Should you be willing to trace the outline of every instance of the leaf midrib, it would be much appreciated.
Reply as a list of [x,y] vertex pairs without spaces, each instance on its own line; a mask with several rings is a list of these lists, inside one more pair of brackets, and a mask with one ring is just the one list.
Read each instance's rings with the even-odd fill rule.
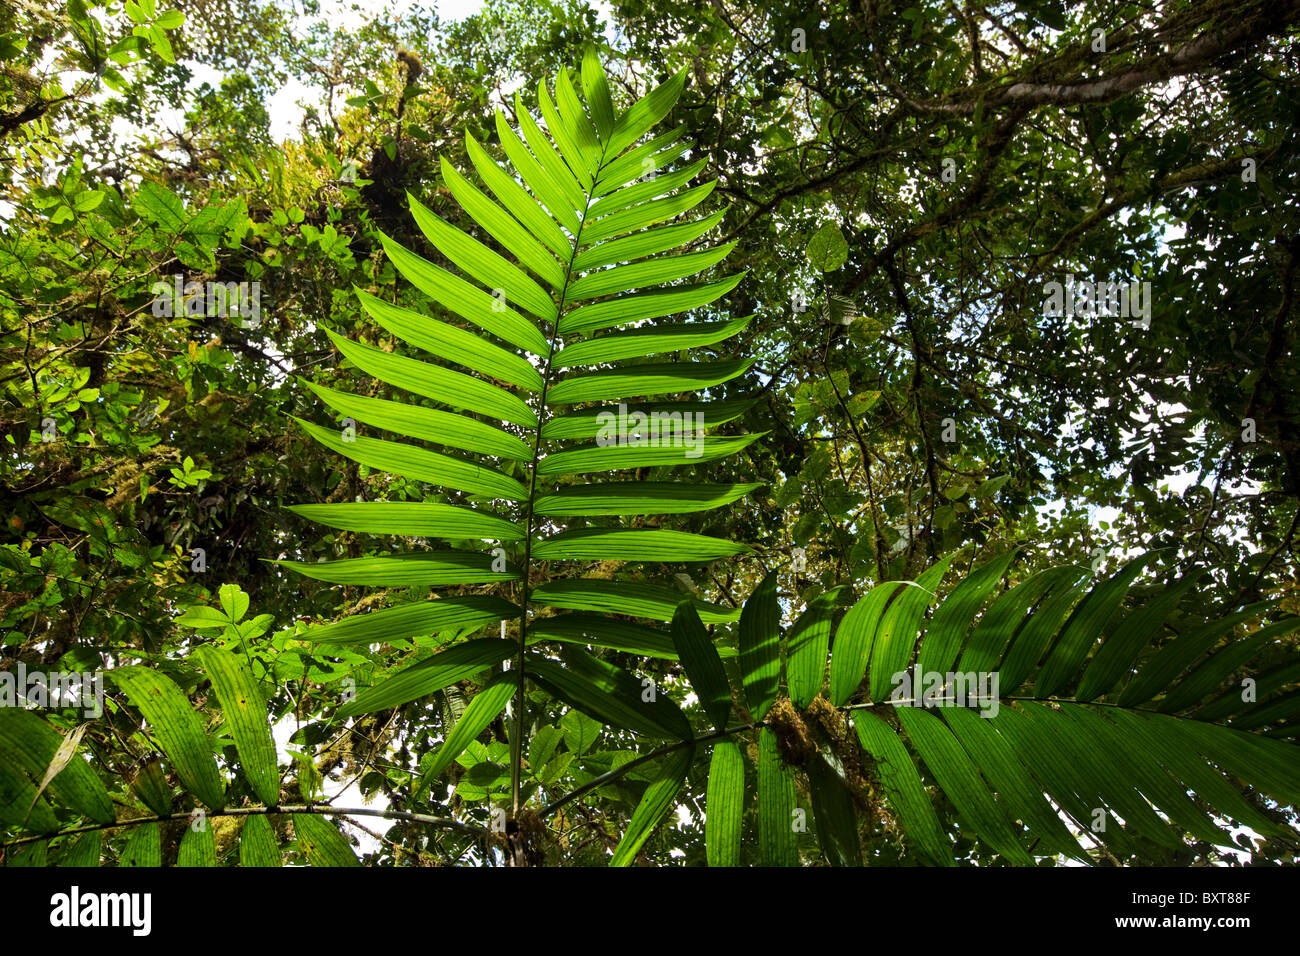
[[519,811],[519,803],[525,699],[525,656],[527,645],[533,538],[537,481],[543,428],[547,420],[547,394],[552,381],[552,365],[562,319],[566,310],[568,290],[572,281],[572,269],[581,248],[582,235],[593,200],[593,193],[601,171],[606,165],[607,140],[602,146],[598,164],[591,189],[583,189],[585,203],[572,244],[568,260],[564,265],[564,282],[556,297],[557,312],[541,374],[542,382],[537,411],[538,422],[534,431],[533,455],[529,465],[528,497],[526,501],[525,550],[522,565],[522,594],[518,649],[513,666],[520,678],[514,699],[515,729],[511,744],[511,816],[516,817]]

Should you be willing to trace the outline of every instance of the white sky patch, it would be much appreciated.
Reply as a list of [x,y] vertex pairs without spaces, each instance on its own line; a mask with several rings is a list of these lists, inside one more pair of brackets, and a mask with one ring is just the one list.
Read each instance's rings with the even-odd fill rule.
[[[414,0],[322,0],[320,20],[338,29],[357,29],[367,20],[385,13],[398,20],[417,6],[432,6],[441,18],[448,21],[459,21],[479,13],[483,7],[483,0],[436,0],[432,4],[418,3]],[[298,77],[291,78],[268,99],[267,107],[270,118],[270,131],[273,139],[279,142],[298,138],[298,131],[305,114],[304,105],[313,106],[324,114],[326,98],[324,89],[317,85],[306,83]],[[305,26],[311,18],[301,18]]]
[[[390,807],[387,796],[381,791],[375,792],[368,802],[363,796],[359,786],[360,775],[344,772],[340,779],[325,778],[323,782],[323,799],[340,808],[364,807],[382,811]],[[278,764],[282,768],[287,764],[292,774],[296,765],[289,749],[316,752],[319,747],[305,748],[297,744],[291,744],[289,739],[301,726],[293,712],[288,712],[272,725],[272,736],[275,744]],[[353,849],[358,855],[381,852],[382,844],[368,833],[350,825],[348,819],[333,816],[329,818],[342,826],[346,834],[357,837],[359,845]],[[382,819],[359,817],[358,821],[380,833],[390,825]],[[369,824],[372,819],[375,826]]]

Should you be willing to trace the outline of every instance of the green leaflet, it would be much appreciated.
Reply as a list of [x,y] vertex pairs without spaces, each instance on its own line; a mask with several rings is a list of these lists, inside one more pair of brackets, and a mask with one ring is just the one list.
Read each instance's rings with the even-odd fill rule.
[[[562,609],[620,614],[662,621],[670,621],[685,594],[670,588],[633,582],[590,578],[551,581],[537,588],[532,595],[533,603]],[[741,611],[691,599],[704,624],[737,620]]]
[[361,865],[347,839],[330,820],[318,814],[299,813],[292,815],[293,826],[299,847],[312,867],[348,867]]
[[37,789],[64,741],[57,730],[35,713],[23,708],[0,707],[0,819],[7,823],[25,826],[38,832],[49,832],[59,828],[51,807],[61,804],[69,806],[98,823],[112,822],[114,818],[113,806],[103,784],[85,760],[75,755],[49,783],[37,800]]
[[[548,212],[541,198],[536,199],[494,161],[472,135],[466,134],[466,144],[469,157],[484,181],[501,202],[549,249],[564,260],[571,253],[571,244],[568,237]],[[519,165],[516,154],[510,151],[507,136],[519,143],[512,132],[502,134],[502,140],[512,161]],[[525,176],[526,181],[540,175],[539,166],[533,177]]]
[[468,595],[413,603],[352,616],[330,624],[310,628],[301,637],[307,641],[336,644],[389,642],[401,639],[427,635],[456,628],[471,628],[518,617],[519,609],[511,603],[489,595]]
[[790,867],[799,865],[798,844],[798,833],[795,828],[796,792],[794,782],[779,755],[776,737],[769,727],[763,726],[760,731],[757,770],[757,802],[760,857],[762,865]]
[[599,136],[602,142],[609,143],[615,127],[615,112],[607,79],[593,46],[587,46],[584,52],[580,75],[584,94]]
[[1186,783],[1187,787],[1221,813],[1262,834],[1282,834],[1287,833],[1244,799],[1239,789],[1227,781],[1221,773],[1203,759],[1186,735],[1173,732],[1162,732],[1160,716],[1140,714],[1117,708],[1109,715],[1128,738],[1136,741],[1177,779]]
[[693,736],[689,721],[672,700],[652,685],[613,665],[571,647],[560,652],[563,664],[535,655],[526,657],[526,672],[552,695],[602,722],[653,738],[689,741]]
[[1088,774],[1083,764],[1061,744],[1056,735],[1043,725],[1036,725],[1027,714],[1029,705],[1001,706],[997,717],[992,720],[996,731],[1008,741],[1013,750],[1042,786],[1044,792],[1074,820],[1076,827],[1095,840],[1102,840],[1120,852],[1131,852],[1132,842],[1118,826],[1109,826],[1102,834],[1090,829],[1106,806],[1098,781]]
[[588,168],[592,173],[599,169],[603,156],[600,139],[595,127],[574,90],[574,84],[567,67],[562,67],[556,83],[556,100],[565,126],[575,138],[581,149],[587,162]]
[[807,769],[814,824],[820,845],[831,866],[862,866],[863,862],[857,830],[857,818],[851,793],[838,772],[829,765],[825,756],[819,753],[814,755],[808,762]]
[[948,672],[951,668],[974,618],[990,592],[998,585],[1018,550],[1013,548],[977,568],[957,585],[949,596],[936,608],[926,632],[918,657],[918,669],[923,672]]
[[[631,432],[639,422],[650,423],[652,415],[658,415],[661,432],[664,423],[691,422],[702,425],[706,432],[736,419],[756,403],[755,398],[737,400],[702,402],[667,402],[651,404],[626,404],[622,406],[604,406],[567,413],[550,419],[542,426],[543,441],[567,439],[593,439],[604,432],[605,436],[617,433],[621,416]],[[609,430],[611,425],[615,427],[615,433]]]
[[168,783],[162,765],[161,757],[154,755],[139,768],[130,784],[131,790],[150,810],[159,815],[167,815],[174,811],[172,787]]
[[1191,747],[1232,775],[1251,782],[1257,788],[1269,794],[1281,803],[1293,806],[1300,802],[1300,749],[1293,744],[1229,728],[1160,715],[1152,718],[1159,725],[1181,735]]
[[1088,665],[1075,695],[1078,699],[1091,700],[1114,689],[1152,638],[1159,633],[1167,618],[1195,582],[1195,578],[1189,577],[1176,586],[1166,590],[1147,602],[1143,607],[1127,615],[1122,623],[1105,640]]
[[523,532],[517,525],[488,513],[434,502],[398,502],[377,501],[287,506],[289,510],[303,517],[338,529],[376,534],[384,534],[453,539],[475,538],[488,540],[515,541],[523,539]]
[[604,300],[577,308],[562,317],[559,326],[560,334],[566,336],[634,323],[642,320],[659,318],[708,305],[735,288],[744,277],[744,272],[710,283],[674,287],[668,291],[644,293]]
[[102,850],[102,831],[92,831],[72,837],[66,844],[56,864],[61,867],[84,868],[99,867]]
[[176,618],[174,623],[180,626],[192,627],[198,629],[223,628],[230,623],[229,617],[224,613],[204,606],[195,605],[187,608],[183,614]]
[[304,383],[335,410],[360,422],[398,434],[484,455],[523,461],[532,459],[532,450],[517,438],[499,429],[459,414],[398,402],[335,391],[313,383]]
[[280,786],[275,745],[271,735],[269,718],[261,691],[246,658],[211,645],[206,645],[195,650],[217,695],[226,722],[234,739],[244,773],[258,799],[267,806],[275,806],[279,801]]
[[650,256],[694,242],[721,222],[725,214],[724,210],[698,220],[660,226],[617,239],[612,239],[596,245],[589,246],[578,254],[573,263],[574,272],[580,273]]
[[[988,671],[996,668],[1031,608],[1048,592],[1053,592],[1053,600],[1060,605],[1057,612],[1047,613],[1043,619],[1058,622],[1080,593],[1073,586],[1086,572],[1076,567],[1067,566],[1039,572],[1000,595],[986,611],[969,637],[959,660],[958,669],[964,671]],[[1028,662],[1019,668],[1024,675],[1028,674],[1041,651],[1040,646],[1034,654],[1025,656]],[[1014,656],[1021,645],[1017,640],[1008,659]],[[1035,617],[1046,613],[1041,607]],[[1049,632],[1043,640],[1051,640]],[[1006,687],[1006,676],[1004,672],[1004,691]]]
[[538,355],[545,355],[549,350],[549,341],[532,323],[501,299],[416,255],[381,232],[380,237],[386,253],[399,272],[418,289],[437,303],[479,326],[485,331],[519,348]]
[[597,560],[705,562],[752,552],[748,546],[734,542],[692,533],[662,529],[652,530],[613,530],[586,528],[568,531],[533,544],[532,553],[535,558],[544,560],[563,559]]
[[339,709],[335,716],[343,718],[398,706],[425,697],[434,692],[471,677],[509,657],[517,647],[517,642],[498,638],[485,638],[454,645],[382,679],[374,685],[360,692],[356,698]]
[[745,768],[740,749],[734,741],[724,739],[714,743],[712,753],[706,793],[706,850],[708,865],[714,867],[740,866],[743,816],[745,805]]
[[829,651],[832,616],[845,588],[836,588],[817,596],[792,627],[787,636],[787,681],[790,696],[796,707],[804,710],[820,692],[825,676]]
[[552,288],[558,290],[565,287],[565,271],[551,254],[524,226],[489,199],[471,183],[443,156],[440,160],[443,178],[449,190],[461,206],[494,238],[523,264]]
[[690,363],[683,362],[635,365],[629,369],[605,369],[564,379],[547,391],[547,404],[557,405],[612,400],[693,391],[714,386],[730,380],[744,373],[756,359],[742,359]]
[[530,640],[549,640],[608,648],[642,656],[673,660],[678,659],[678,651],[670,634],[661,629],[587,613],[568,613],[540,619],[531,623],[528,630]]
[[[499,107],[495,112],[495,122],[499,139],[508,158],[524,181],[558,224],[574,236],[579,230],[580,224],[576,214],[574,201],[566,196],[564,186],[552,177],[509,125]],[[568,238],[564,237],[564,246],[566,250],[571,247]],[[521,115],[521,125],[525,121]]]
[[1164,712],[1175,712],[1190,706],[1207,696],[1244,663],[1254,657],[1274,638],[1283,636],[1300,628],[1300,617],[1294,617],[1268,625],[1246,639],[1232,642],[1195,668],[1189,675],[1167,694],[1158,709]]
[[240,832],[239,845],[240,863],[241,867],[281,867],[281,854],[268,819],[262,815],[252,815],[246,818]]
[[774,572],[767,575],[747,600],[740,617],[739,630],[739,661],[746,700],[755,719],[761,719],[777,697],[780,672],[780,609],[777,597],[777,578]]
[[993,800],[977,768],[961,746],[937,717],[923,709],[905,706],[894,708],[900,723],[928,768],[968,825],[986,842],[1011,862],[1026,865],[1032,864],[1032,859],[1021,845],[1002,809]]
[[405,308],[394,306],[354,286],[354,291],[367,313],[386,330],[437,358],[458,363],[484,375],[530,391],[539,391],[542,386],[542,376],[526,358],[491,343],[472,333]]
[[889,602],[907,583],[900,580],[880,583],[851,607],[839,624],[831,657],[830,674],[831,702],[837,706],[844,706],[856,692],[866,673],[871,650],[880,621]]
[[1036,723],[1039,731],[1054,737],[1061,750],[1074,765],[1080,768],[1090,781],[1089,790],[1096,792],[1099,799],[1090,805],[1094,808],[1106,806],[1117,818],[1123,819],[1125,830],[1168,847],[1177,847],[1181,842],[1165,821],[1152,810],[1145,793],[1139,793],[1117,768],[1123,765],[1107,742],[1092,734],[1081,735],[1070,715],[1081,705],[1063,705],[1059,710],[1042,704],[1025,702],[1024,711],[1030,718],[1031,731]]
[[0,820],[7,824],[22,826],[37,832],[53,832],[59,829],[59,823],[53,812],[48,795],[37,796],[40,770],[35,777],[25,773],[4,754],[0,754]]
[[996,718],[984,718],[967,707],[944,707],[939,712],[951,731],[986,777],[995,791],[1007,806],[1011,817],[1023,821],[1034,835],[1042,840],[1042,848],[1084,861],[1088,859],[1065,827],[1055,810],[1046,801],[1040,788],[1022,764],[1010,743],[995,730]]
[[679,97],[685,82],[686,70],[683,69],[635,103],[615,125],[607,150],[608,155],[616,155],[637,140],[666,116]]
[[490,289],[501,289],[507,302],[522,307],[544,321],[551,322],[557,318],[556,304],[536,282],[508,260],[444,221],[408,193],[408,202],[416,223],[429,241],[452,262],[470,276],[478,280]]
[[218,593],[223,612],[227,615],[232,622],[238,622],[242,620],[250,607],[250,597],[235,585],[222,585]]
[[628,443],[588,446],[555,452],[546,456],[538,466],[538,476],[556,476],[597,473],[652,466],[678,466],[704,463],[733,455],[762,437],[766,433],[753,433],[741,436],[686,436],[680,441],[660,442],[656,445]]
[[652,325],[634,329],[628,332],[593,337],[568,346],[555,355],[552,367],[561,368],[607,363],[623,359],[678,351],[716,343],[732,337],[747,327],[753,316],[720,322],[677,323]]
[[1074,676],[1124,598],[1130,586],[1151,556],[1143,555],[1132,560],[1104,584],[1091,590],[1068,621],[1058,641],[1049,654],[1035,682],[1034,688],[1035,696],[1044,697],[1052,696]]
[[48,867],[48,848],[47,841],[37,841],[18,848],[10,853],[6,861],[6,866],[12,868],[35,867]]
[[694,746],[685,746],[666,756],[659,774],[646,790],[631,819],[628,828],[610,860],[610,866],[617,867],[626,866],[633,862],[639,851],[652,834],[655,828],[671,808],[684,781],[694,757]]
[[465,460],[432,452],[414,445],[378,440],[359,435],[347,441],[339,432],[294,418],[304,430],[323,445],[363,465],[417,480],[445,486],[468,494],[520,502],[528,497],[528,489],[515,479]]
[[1052,589],[1019,629],[1007,651],[1001,667],[1003,695],[1016,692],[1038,665],[1045,651],[1051,644],[1054,637],[1086,588],[1086,581],[1080,580],[1073,587],[1067,586],[1071,579],[1067,577],[1062,579],[1060,584]]
[[508,671],[496,675],[487,682],[473,698],[424,771],[419,790],[425,790],[501,712],[519,686],[518,673]]
[[870,684],[872,700],[884,700],[893,686],[894,676],[906,670],[915,646],[920,620],[928,604],[955,555],[950,554],[922,573],[913,585],[905,588],[885,611],[872,644],[870,667]]
[[[588,212],[587,220],[595,222],[609,215],[649,201],[677,189],[693,179],[707,164],[707,160],[699,160],[694,163],[664,175],[649,176],[643,173],[637,182],[606,195],[594,202]],[[648,284],[640,282],[635,285]]]
[[201,867],[208,868],[217,866],[217,856],[215,840],[211,827],[205,823],[199,827],[187,826],[181,841],[176,866],[181,867]]
[[[687,124],[681,123],[655,135],[647,137],[616,158],[607,160],[599,172],[598,178],[590,193],[596,198],[593,207],[609,199],[601,208],[603,214],[630,204],[620,200],[635,186],[656,180],[660,172],[679,160],[685,160],[697,145],[683,135],[687,133]],[[648,198],[642,190],[632,195],[640,203]]]
[[[1260,674],[1256,679],[1256,692],[1257,702],[1249,702],[1243,699],[1244,684],[1239,683],[1230,687],[1221,695],[1196,709],[1195,714],[1197,719],[1208,721],[1218,721],[1244,711],[1251,712],[1259,710],[1260,701],[1268,700],[1269,695],[1295,682],[1300,673],[1300,661]],[[1221,654],[1230,652],[1242,642],[1233,641],[1193,673],[1192,680],[1204,670],[1215,666],[1214,661]],[[1248,610],[1230,616],[1228,620],[1252,618],[1255,612]]]
[[589,244],[627,234],[654,224],[672,219],[694,208],[712,193],[717,182],[709,182],[677,192],[673,195],[635,205],[584,224],[583,241]]
[[595,130],[573,88],[573,80],[563,65],[555,82],[555,102],[547,95],[545,82],[537,82],[537,105],[546,121],[546,126],[569,166],[575,173],[585,190],[590,190],[594,175],[601,166],[603,159],[603,151]]
[[525,402],[513,394],[479,379],[426,362],[384,351],[375,347],[354,342],[326,329],[332,342],[346,358],[367,373],[390,384],[451,406],[479,413],[529,428],[537,426],[537,416]]
[[687,513],[714,509],[734,502],[761,486],[757,483],[716,485],[676,482],[611,482],[567,487],[557,493],[544,495],[536,499],[534,509],[535,514],[558,516],[638,515]]
[[[594,141],[580,141],[577,130],[564,122],[549,95],[544,80],[539,80],[536,93],[539,109],[551,139],[555,142],[566,166],[584,194],[589,192],[593,181],[591,175],[596,161]],[[557,90],[568,84],[567,76],[563,75],[557,79]]]
[[[589,273],[572,283],[567,296],[571,301],[588,300],[610,295],[621,294],[651,285],[660,285],[695,275],[712,267],[723,261],[736,244],[731,242],[702,252],[654,257],[637,262]],[[652,353],[648,350],[628,353],[637,356]],[[565,364],[576,364],[571,360]],[[712,344],[706,341],[700,344]]]
[[1261,602],[1243,611],[1193,629],[1165,645],[1132,679],[1121,694],[1118,703],[1125,707],[1137,706],[1167,687],[1198,658],[1215,646],[1224,635],[1230,633],[1233,626],[1261,612],[1265,605]]
[[[1186,833],[1212,844],[1228,847],[1233,846],[1232,838],[1226,831],[1219,829],[1189,797],[1184,786],[1170,778],[1160,765],[1155,755],[1146,751],[1140,738],[1136,739],[1122,732],[1118,726],[1091,708],[1076,706],[1062,706],[1060,713],[1075,723],[1077,730],[1082,737],[1096,741],[1098,748],[1110,755],[1111,764],[1125,779],[1125,787],[1140,791],[1147,800],[1165,814],[1174,825]],[[1182,842],[1176,834],[1169,834],[1172,842]]]
[[672,639],[689,681],[706,713],[717,729],[724,730],[730,714],[732,703],[730,687],[721,659],[695,609],[688,601],[684,601],[675,612],[672,621]]
[[158,742],[185,786],[211,809],[218,810],[224,806],[225,788],[214,759],[211,746],[202,724],[187,698],[169,677],[138,664],[110,670],[109,675],[149,723],[152,735]]
[[121,867],[135,867],[156,868],[162,866],[160,828],[156,821],[135,826],[130,829],[127,841],[122,850],[117,864]]
[[1232,726],[1237,729],[1252,730],[1267,726],[1266,731],[1270,736],[1286,737],[1295,735],[1300,729],[1291,719],[1300,714],[1300,694],[1293,693],[1266,702],[1232,719]]
[[562,194],[572,220],[571,232],[577,234],[581,227],[576,214],[587,207],[587,194],[570,169],[524,105],[520,93],[516,92],[515,103],[517,119],[525,140],[547,177]]
[[592,191],[592,196],[604,196],[618,190],[635,180],[642,179],[670,165],[692,149],[690,142],[678,138],[685,132],[685,125],[680,125],[675,128],[641,143],[616,160],[606,165],[601,174],[601,180]]
[[309,578],[341,584],[397,588],[428,585],[444,585],[517,580],[520,576],[518,566],[506,561],[502,571],[492,570],[498,559],[490,552],[444,551],[398,553],[381,557],[346,559],[318,562],[283,560],[273,562]]
[[926,793],[920,776],[909,754],[893,729],[879,717],[867,711],[856,711],[853,716],[853,724],[861,746],[876,762],[876,767],[890,803],[899,817],[907,839],[915,842],[918,850],[932,865],[955,866],[950,844]]

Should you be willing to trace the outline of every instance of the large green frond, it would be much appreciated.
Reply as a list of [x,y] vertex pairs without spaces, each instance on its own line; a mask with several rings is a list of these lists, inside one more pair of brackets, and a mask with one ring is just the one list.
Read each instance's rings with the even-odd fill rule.
[[[323,564],[287,557],[279,565],[320,581],[407,590],[405,602],[308,629],[303,637],[319,644],[361,644],[463,634],[469,640],[379,681],[344,709],[349,715],[413,700],[503,660],[499,638],[474,638],[474,632],[521,616],[514,682],[491,681],[461,716],[425,777],[440,774],[528,677],[569,706],[640,734],[690,740],[690,724],[662,694],[654,705],[641,701],[630,678],[599,658],[600,648],[675,659],[679,651],[669,633],[646,622],[672,620],[683,595],[669,587],[623,579],[555,578],[544,569],[562,562],[674,563],[719,561],[750,551],[744,544],[707,535],[707,512],[734,503],[759,486],[751,482],[700,480],[700,471],[743,450],[761,435],[719,434],[752,404],[734,389],[753,365],[730,344],[751,322],[712,310],[743,276],[715,273],[734,246],[703,243],[723,213],[691,218],[690,212],[709,199],[715,183],[697,181],[706,160],[682,161],[689,149],[677,130],[653,135],[683,90],[684,74],[674,76],[620,114],[596,53],[588,51],[576,76],[563,69],[552,86],[537,85],[535,117],[516,96],[517,129],[496,113],[497,144],[466,139],[471,171],[440,162],[445,195],[409,199],[412,216],[428,247],[419,252],[383,235],[383,247],[398,274],[423,298],[355,290],[365,317],[383,333],[371,345],[329,332],[342,357],[396,395],[361,395],[313,384],[311,389],[346,422],[340,426],[298,421],[309,436],[361,466],[406,480],[404,499],[292,506],[305,519],[353,533],[407,538],[410,545]],[[669,807],[676,788],[668,784],[637,818],[620,854],[629,858]],[[733,620],[740,611],[694,602],[704,624]],[[476,588],[412,603],[410,588]],[[357,433],[358,424],[387,432],[384,438]],[[456,647],[480,648],[461,661]]]

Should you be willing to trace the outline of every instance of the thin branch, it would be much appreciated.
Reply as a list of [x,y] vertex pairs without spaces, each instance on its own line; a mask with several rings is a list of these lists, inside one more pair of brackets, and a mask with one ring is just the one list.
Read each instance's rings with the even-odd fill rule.
[[[307,814],[327,816],[363,816],[412,822],[457,831],[477,838],[482,836],[487,830],[451,819],[388,809],[382,810],[371,808],[339,808],[321,804],[267,807],[246,807],[217,811],[203,810],[205,817],[230,817],[293,814]],[[87,825],[0,843],[1,848],[15,847],[68,835],[134,826],[150,823],[193,820],[191,813],[183,812],[170,814],[141,817],[104,824]]]

